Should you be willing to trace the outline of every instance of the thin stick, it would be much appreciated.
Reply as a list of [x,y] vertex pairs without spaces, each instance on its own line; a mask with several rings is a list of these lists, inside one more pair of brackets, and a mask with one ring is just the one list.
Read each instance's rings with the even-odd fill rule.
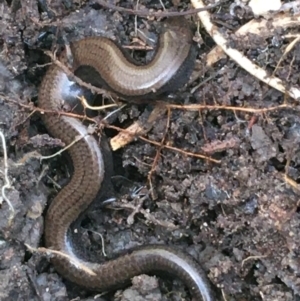
[[[282,80],[274,76],[267,74],[266,71],[255,64],[240,52],[239,51],[228,46],[228,42],[221,33],[216,26],[212,24],[210,14],[206,11],[198,12],[198,16],[206,30],[211,36],[214,40],[217,45],[221,47],[224,52],[242,68],[261,81],[267,84],[275,89],[280,91],[285,94],[287,94],[292,98],[296,100],[300,100],[300,91],[297,87],[286,88]],[[202,0],[191,0],[191,2],[195,8],[206,8]]]
[[145,10],[137,10],[129,9],[111,4],[106,1],[102,0],[97,0],[97,3],[102,6],[106,8],[111,9],[115,11],[121,12],[133,15],[137,15],[141,17],[153,17],[151,16],[158,17],[169,17],[183,15],[190,15],[195,14],[199,12],[212,9],[222,5],[223,4],[228,1],[221,1],[209,6],[202,8],[198,8],[181,12],[153,12]]
[[[8,205],[11,211],[11,214],[8,221],[9,221],[9,225],[10,225],[14,217],[15,213],[14,207],[13,206],[6,194],[6,190],[12,187],[8,176],[8,162],[7,149],[6,144],[5,137],[2,131],[0,131],[0,137],[2,142],[2,146],[4,155],[4,175],[5,183],[2,187],[1,191],[1,195],[3,199]],[[0,205],[2,202],[0,198],[0,200]]]

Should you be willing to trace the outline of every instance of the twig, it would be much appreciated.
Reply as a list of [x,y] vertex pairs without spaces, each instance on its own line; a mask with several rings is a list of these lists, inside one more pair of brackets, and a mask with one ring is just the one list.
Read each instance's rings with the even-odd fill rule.
[[106,8],[111,9],[115,11],[121,12],[133,15],[137,15],[141,17],[153,17],[151,16],[158,17],[169,17],[183,15],[190,15],[198,13],[203,11],[210,10],[223,4],[228,0],[220,1],[212,5],[200,8],[193,9],[181,12],[153,12],[146,10],[137,10],[129,9],[111,4],[106,1],[102,0],[96,0],[97,3],[102,6]]
[[[294,99],[299,100],[300,98],[300,91],[297,87],[293,87],[286,89],[282,80],[276,77],[268,75],[266,71],[253,63],[245,56],[237,50],[230,47],[227,41],[218,29],[217,27],[212,24],[210,14],[206,11],[202,11],[197,14],[206,30],[211,36],[214,40],[216,44],[220,46],[224,52],[242,68],[261,81],[280,91],[285,94],[287,94]],[[191,0],[191,2],[195,8],[206,8],[202,0]]]
[[51,155],[47,156],[41,156],[40,159],[41,161],[44,160],[50,159],[59,155],[71,147],[79,141],[84,138],[88,135],[90,135],[88,134],[86,135],[82,135],[76,136],[74,140],[68,145],[65,147],[61,149],[55,153]]
[[[203,159],[216,163],[221,163],[221,161],[219,160],[214,159],[210,157],[200,154],[186,151],[178,148],[167,145],[163,145],[163,149],[164,148],[178,152],[187,156],[189,156]],[[153,144],[160,147],[161,145],[160,143],[152,140],[150,140],[144,137],[139,137],[139,139],[140,139],[147,142],[151,144]]]
[[79,96],[77,97],[85,108],[85,109],[96,110],[96,111],[108,109],[109,108],[118,106],[118,105],[114,103],[115,104],[111,104],[99,106],[90,106],[87,101],[85,97],[83,96]]
[[254,108],[236,107],[232,106],[216,105],[201,105],[199,104],[183,105],[167,104],[166,107],[169,108],[185,110],[191,111],[206,110],[204,109],[211,110],[227,110],[238,111],[256,113],[263,113],[280,109],[285,108],[292,108],[292,105],[284,103],[280,105],[268,108]]
[[298,34],[298,37],[297,37],[290,43],[289,44],[286,48],[283,54],[277,64],[273,72],[273,76],[275,74],[282,61],[287,55],[295,46],[300,40],[300,36]]
[[227,301],[226,295],[225,294],[224,289],[221,289],[222,296],[224,301]]
[[[212,162],[217,163],[221,163],[221,161],[219,160],[214,159],[201,154],[189,152],[178,148],[166,145],[163,145],[163,149],[164,148],[178,152],[183,154],[187,156],[191,156],[193,157],[205,159]],[[160,147],[162,143],[154,141],[141,136],[137,136],[137,138],[149,143]],[[123,129],[119,127],[111,125],[106,125],[107,128],[110,128],[116,130],[120,132],[128,132],[126,129]],[[129,132],[130,133],[127,134],[132,135],[134,134]]]
[[222,151],[226,149],[238,148],[240,145],[240,140],[237,138],[231,137],[233,138],[226,139],[222,141],[218,140],[213,141],[209,143],[206,143],[202,148],[201,146],[201,150],[207,154],[210,154]]
[[147,139],[138,136],[144,135],[152,128],[151,124],[153,125],[156,120],[163,115],[166,109],[178,109],[190,111],[209,110],[230,110],[235,111],[250,112],[259,114],[277,110],[285,108],[292,108],[292,105],[286,103],[276,106],[268,108],[251,108],[228,106],[191,104],[192,105],[179,105],[162,103],[162,107],[157,105],[151,114],[147,121],[148,127],[142,126],[138,121],[126,129],[122,129],[118,127],[114,127],[106,124],[106,127],[110,127],[115,129],[119,131],[119,134],[112,138],[110,142],[111,147],[114,151],[123,147],[138,137],[141,139]]
[[114,114],[115,114],[120,111],[128,105],[126,104],[124,104],[118,107],[118,108],[111,112],[105,115],[105,116],[102,120],[102,121],[106,121],[108,119]]
[[11,184],[8,175],[8,163],[7,148],[6,144],[5,137],[2,131],[0,129],[0,137],[1,139],[4,156],[4,177],[5,183],[2,187],[1,192],[0,204],[2,204],[2,201],[5,200],[8,205],[10,209],[11,213],[8,220],[8,224],[11,225],[11,223],[14,217],[15,213],[14,207],[13,206],[6,194],[6,190],[11,188]]
[[96,231],[92,230],[87,230],[95,234],[100,236],[101,242],[102,252],[104,257],[108,257],[107,256],[105,249],[105,242],[102,234]]
[[57,255],[64,258],[68,260],[70,264],[72,264],[77,268],[82,270],[86,272],[90,275],[92,276],[96,276],[96,273],[88,267],[84,265],[84,262],[80,262],[76,257],[72,257],[67,254],[63,253],[63,252],[45,248],[43,247],[38,248],[34,248],[27,244],[25,244],[25,245],[29,251],[33,253],[35,252],[44,253],[48,255]]
[[151,130],[154,123],[156,121],[164,114],[166,110],[165,106],[158,105],[156,106],[155,106],[150,115],[146,123],[142,124],[138,121],[134,123],[130,126],[124,131],[121,131],[115,136],[110,140],[110,144],[113,151],[117,150],[123,147],[128,144],[132,141],[138,136],[140,135],[144,135]]
[[56,58],[56,57],[51,51],[45,50],[44,53],[50,57],[54,64],[61,68],[64,73],[70,78],[75,81],[78,85],[82,86],[88,89],[93,93],[102,94],[106,95],[107,93],[107,91],[103,89],[98,88],[92,85],[85,82],[75,75],[74,74],[71,70]]
[[160,220],[156,219],[149,211],[142,208],[144,202],[148,195],[147,195],[142,198],[138,199],[138,204],[127,203],[127,204],[122,203],[118,203],[118,207],[122,209],[128,209],[132,210],[132,213],[128,216],[127,221],[128,224],[133,224],[135,215],[139,213],[143,214],[143,215],[147,222],[150,222],[154,224],[154,225],[158,225],[169,229],[172,230],[178,229],[178,226],[177,226],[172,223],[168,221]]
[[76,118],[83,120],[87,120],[91,122],[96,124],[97,123],[94,119],[87,116],[77,114],[69,112],[60,111],[50,110],[46,110],[42,108],[36,107],[30,104],[29,105],[21,103],[21,99],[18,99],[18,101],[12,99],[7,97],[0,93],[1,97],[3,97],[4,100],[10,103],[13,103],[23,108],[33,111],[38,112],[42,114],[46,113],[49,114],[54,114],[66,116]]
[[[274,35],[275,31],[280,28],[281,30],[290,27],[299,27],[300,23],[300,15],[291,16],[289,12],[285,14],[280,14],[273,16],[272,21],[272,28],[267,30],[268,26],[268,20],[262,19],[253,19],[249,22],[239,28],[234,34],[242,39],[249,34],[254,34],[262,36],[266,38]],[[216,63],[219,59],[227,57],[220,46],[216,46],[207,54],[206,61],[206,66],[209,67]],[[284,36],[284,38],[289,38],[288,36]]]
[[268,256],[266,255],[262,255],[258,256],[250,256],[246,258],[242,261],[242,266],[241,264],[242,268],[246,262],[252,259],[254,260],[262,258],[266,258]]
[[[190,105],[183,105],[165,104],[166,109],[177,109],[193,111],[197,111],[206,109],[209,110],[227,110],[247,112],[258,113],[264,113],[280,109],[287,108],[291,108],[293,106],[285,103],[280,105],[268,108],[253,108],[237,107],[229,106],[207,105],[192,104]],[[140,126],[136,127],[131,127],[135,129],[135,133],[130,127],[129,131],[116,127],[107,125],[107,127],[110,127],[120,131],[119,138],[122,142],[121,145],[124,146],[128,141],[132,141],[139,134],[144,134]],[[163,148],[169,149],[183,154],[189,156],[195,157],[208,160],[216,163],[220,163],[221,161],[212,158],[201,154],[189,152],[178,148],[167,145],[163,145]],[[138,136],[138,138],[149,143],[157,146],[162,147],[162,144],[158,142],[150,140],[142,136]],[[112,147],[113,146],[118,149],[117,145],[120,145],[116,142],[119,140],[112,138],[113,143]],[[124,139],[121,139],[123,133],[128,133],[124,136],[128,139],[124,142]],[[130,139],[127,137],[131,137]]]

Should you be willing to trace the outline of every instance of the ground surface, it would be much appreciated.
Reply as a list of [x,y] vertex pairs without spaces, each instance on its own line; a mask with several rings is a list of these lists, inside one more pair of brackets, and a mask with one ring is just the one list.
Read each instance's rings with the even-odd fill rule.
[[[171,111],[169,128],[166,135],[166,143],[190,152],[205,153],[220,161],[219,165],[163,148],[152,177],[152,183],[156,197],[145,200],[141,210],[131,219],[132,210],[122,208],[122,204],[138,204],[137,200],[123,200],[117,209],[90,212],[85,227],[104,235],[107,257],[133,246],[157,242],[178,246],[193,255],[203,266],[219,295],[219,300],[245,300],[283,301],[300,300],[300,264],[299,257],[300,223],[298,190],[300,154],[299,150],[300,134],[299,108],[295,104],[292,109],[283,109],[261,114],[223,110],[204,110],[195,112],[178,110]],[[18,2],[1,0],[0,6],[0,127],[6,138],[8,155],[9,177],[12,187],[6,193],[15,209],[15,217],[10,227],[8,223],[10,212],[5,201],[0,209],[0,300],[69,300],[79,297],[83,300],[93,300],[92,295],[63,280],[41,254],[30,254],[24,245],[42,246],[43,214],[47,201],[59,191],[53,182],[62,184],[67,176],[66,167],[60,157],[41,162],[35,158],[25,159],[30,154],[54,152],[53,145],[60,146],[60,142],[47,138],[38,113],[27,107],[17,105],[36,102],[38,87],[47,67],[41,65],[50,61],[40,49],[50,49],[56,43],[63,45],[62,35],[67,40],[93,35],[115,37],[124,45],[129,45],[134,31],[134,17],[102,8],[92,2],[59,0],[51,1],[47,11],[43,1],[30,0]],[[214,44],[204,31],[198,58],[196,79],[180,95],[185,103],[263,108],[282,104],[285,98],[282,94],[255,79],[229,59],[223,59],[211,68],[203,68],[206,56]],[[281,37],[288,33],[296,33],[297,29],[279,30],[274,37],[249,36],[242,41],[233,37],[232,32],[254,17],[250,13],[240,11],[234,16],[229,14],[229,7],[225,5],[213,13],[215,23],[228,38],[231,46],[237,48],[271,74],[286,48],[288,41]],[[147,178],[157,151],[157,146],[138,140],[115,153],[116,168],[132,182],[129,186],[134,187],[136,182],[147,185]],[[191,300],[180,281],[162,281],[142,276],[134,279],[132,287],[108,297],[109,300]],[[285,57],[276,72],[277,76],[299,87],[299,42]],[[132,105],[119,112],[114,122],[124,128],[137,119],[145,109]],[[101,243],[99,235],[85,231],[83,243],[87,249],[101,257]],[[167,116],[163,115],[146,137],[160,142],[167,127]],[[166,7],[175,10],[188,9],[188,1],[164,1]],[[157,24],[138,17],[138,27],[148,34]],[[140,1],[140,7],[161,9],[159,1]],[[120,1],[117,5],[135,8],[133,1]],[[189,91],[204,80],[208,80],[191,95]],[[295,184],[295,188],[285,181],[285,173]],[[4,185],[4,175],[0,173],[0,184]],[[110,137],[117,132],[107,131]],[[0,165],[3,172],[3,156]]]

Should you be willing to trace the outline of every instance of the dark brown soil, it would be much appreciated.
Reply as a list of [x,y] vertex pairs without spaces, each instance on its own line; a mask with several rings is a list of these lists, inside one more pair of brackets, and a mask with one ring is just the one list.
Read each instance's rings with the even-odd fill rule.
[[[299,203],[300,125],[299,108],[296,103],[292,108],[280,109],[261,114],[228,110],[203,110],[195,112],[172,109],[165,143],[189,152],[202,153],[209,150],[212,158],[220,160],[219,164],[162,148],[152,179],[155,198],[150,197],[143,201],[142,209],[132,217],[132,210],[123,207],[139,205],[139,201],[126,196],[110,209],[91,211],[86,218],[82,243],[93,256],[102,256],[100,233],[104,236],[107,258],[131,247],[148,243],[164,243],[177,246],[194,256],[203,266],[221,300],[264,301],[300,301],[300,265],[299,254],[300,228]],[[5,201],[0,208],[0,300],[93,300],[93,295],[67,282],[57,274],[45,256],[39,253],[31,254],[24,244],[36,248],[43,245],[43,218],[47,203],[59,190],[56,184],[63,185],[69,173],[62,157],[40,162],[37,153],[51,154],[61,146],[60,142],[47,136],[38,112],[33,112],[39,85],[47,67],[42,65],[50,61],[42,50],[87,36],[102,35],[117,39],[123,45],[129,45],[134,34],[134,17],[102,8],[93,1],[75,0],[20,0],[1,0],[0,6],[0,129],[6,135],[10,188],[5,191],[15,210],[13,222],[9,225],[10,209]],[[179,94],[184,104],[193,103],[242,107],[266,108],[284,103],[285,96],[254,78],[230,59],[223,59],[211,68],[204,68],[206,56],[215,45],[207,33],[202,32],[203,41],[200,45],[195,79]],[[297,29],[280,29],[274,37],[247,36],[246,40],[237,39],[232,33],[254,17],[248,11],[237,11],[235,16],[229,13],[229,5],[225,5],[212,11],[213,21],[228,39],[228,43],[271,74],[291,41],[282,37],[287,34],[299,34]],[[130,301],[191,300],[187,291],[179,280],[160,279],[144,275],[134,278],[132,287],[97,299]],[[127,186],[131,189],[148,184],[147,177],[159,148],[139,139],[114,154],[117,174],[127,178]],[[300,46],[298,42],[283,59],[275,74],[287,83],[299,87]],[[111,122],[124,128],[137,120],[147,107],[130,105],[120,111]],[[163,115],[146,137],[161,142],[167,127],[167,115]],[[153,37],[160,22],[137,18],[138,27],[147,35]],[[176,11],[190,8],[189,1],[164,1],[166,8]],[[139,8],[162,9],[159,1],[141,0]],[[1,147],[0,170],[0,185],[5,185],[3,152]],[[136,1],[110,1],[121,6],[135,9]],[[142,62],[149,59],[151,52],[135,52]],[[191,89],[206,80],[192,95]],[[107,129],[106,134],[111,137],[117,133]]]

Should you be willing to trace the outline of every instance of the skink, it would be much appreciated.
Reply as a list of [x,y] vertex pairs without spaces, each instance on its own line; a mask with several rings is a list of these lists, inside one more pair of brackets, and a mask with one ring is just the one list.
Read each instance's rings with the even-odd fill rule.
[[[126,286],[132,277],[145,273],[167,272],[173,277],[178,277],[186,284],[195,300],[200,301],[211,301],[215,300],[205,273],[199,265],[191,256],[169,246],[161,245],[147,245],[131,251],[127,254],[101,264],[86,261],[76,255],[76,246],[73,246],[68,232],[70,227],[95,199],[99,192],[106,188],[103,183],[110,173],[106,166],[104,150],[100,148],[98,143],[94,136],[89,134],[86,126],[75,118],[53,114],[43,114],[42,119],[48,131],[52,136],[61,139],[67,146],[78,137],[84,137],[68,149],[74,167],[74,171],[70,181],[57,195],[52,202],[47,212],[45,220],[45,239],[46,247],[66,254],[68,258],[56,254],[52,260],[56,269],[62,276],[90,290],[105,291]],[[148,65],[139,66],[129,59],[115,43],[105,38],[88,38],[72,43],[71,47],[73,58],[73,72],[95,85],[104,85],[122,98],[129,100],[133,97],[148,98],[175,90],[187,82],[194,65],[196,50],[192,40],[193,36],[190,26],[182,16],[165,21],[159,39],[158,48],[153,59]],[[69,93],[70,83],[66,75],[60,68],[53,64],[48,70],[40,86],[38,101],[39,107],[47,110],[60,111],[66,104],[66,97]],[[61,60],[66,61],[66,55],[62,54]],[[86,70],[92,71],[92,77]]]

